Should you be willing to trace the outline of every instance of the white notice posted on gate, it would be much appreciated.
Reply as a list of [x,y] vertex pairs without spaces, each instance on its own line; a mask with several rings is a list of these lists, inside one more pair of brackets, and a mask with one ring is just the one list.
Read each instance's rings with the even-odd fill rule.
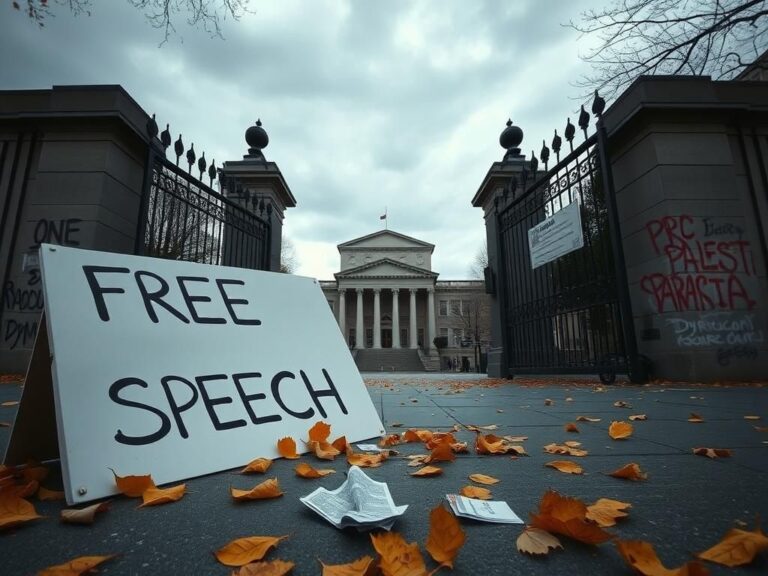
[[570,252],[583,247],[584,243],[578,200],[573,202],[560,210],[539,224],[528,230],[528,239],[532,270],[556,259]]

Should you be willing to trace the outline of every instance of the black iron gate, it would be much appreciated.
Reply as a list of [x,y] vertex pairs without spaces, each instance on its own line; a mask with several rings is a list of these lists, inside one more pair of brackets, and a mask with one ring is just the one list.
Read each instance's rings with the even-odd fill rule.
[[[175,143],[176,163],[169,162],[164,152],[150,146],[134,253],[154,257],[263,270],[270,270],[270,227],[271,205],[267,205],[266,216],[260,217],[256,212],[265,213],[265,203],[247,195],[233,180],[228,184],[228,190],[237,190],[247,206],[250,200],[254,209],[249,210],[212,189],[213,180],[219,175],[213,163],[208,167],[204,155],[197,160],[193,145],[186,153],[188,168],[186,172],[178,166],[179,159],[185,152],[180,135]],[[167,129],[160,135],[163,147],[167,149],[172,139]],[[153,118],[147,127],[153,141],[158,130]],[[206,169],[211,187],[201,182]],[[191,174],[193,165],[197,167],[201,178],[196,178]]]
[[[573,149],[575,128],[569,121],[564,134],[571,151],[560,161],[561,138],[555,134],[552,146],[559,162],[550,170],[546,169],[550,151],[545,144],[540,154],[545,170],[541,177],[537,172],[539,162],[534,155],[518,177],[512,177],[498,206],[497,219],[499,260],[500,298],[504,347],[509,375],[530,373],[596,373],[609,380],[617,373],[633,373],[636,362],[636,346],[632,326],[621,243],[613,200],[610,167],[602,156],[602,134],[587,135],[589,116],[583,109],[578,123],[584,132],[585,142]],[[528,231],[571,203],[578,203],[582,226],[583,246],[552,261],[533,268],[529,248]]]

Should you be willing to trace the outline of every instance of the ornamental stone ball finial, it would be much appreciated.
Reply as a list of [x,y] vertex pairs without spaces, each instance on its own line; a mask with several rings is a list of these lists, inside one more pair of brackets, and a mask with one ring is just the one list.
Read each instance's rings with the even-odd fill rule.
[[512,123],[511,119],[507,120],[506,127],[499,136],[499,142],[502,148],[508,150],[504,157],[505,162],[511,158],[520,156],[520,149],[519,147],[523,139],[523,133],[522,129]]
[[245,139],[249,146],[248,153],[249,151],[248,157],[254,158],[265,159],[262,150],[263,148],[267,147],[269,140],[268,134],[266,132],[262,127],[261,119],[257,119],[256,123],[248,128],[245,133]]

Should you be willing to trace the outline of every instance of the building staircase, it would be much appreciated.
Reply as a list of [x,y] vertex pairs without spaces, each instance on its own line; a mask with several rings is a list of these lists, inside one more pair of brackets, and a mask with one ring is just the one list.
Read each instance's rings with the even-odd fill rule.
[[426,371],[425,367],[420,357],[418,349],[405,349],[383,348],[381,349],[360,349],[353,355],[358,368],[362,372],[422,372]]

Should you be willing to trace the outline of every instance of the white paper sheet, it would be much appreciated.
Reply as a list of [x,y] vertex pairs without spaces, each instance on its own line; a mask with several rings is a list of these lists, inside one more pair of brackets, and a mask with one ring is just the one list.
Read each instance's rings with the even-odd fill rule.
[[469,498],[455,494],[447,494],[446,497],[454,513],[458,516],[469,518],[481,521],[499,523],[521,524],[525,523],[512,510],[505,501],[501,501],[481,500]]

